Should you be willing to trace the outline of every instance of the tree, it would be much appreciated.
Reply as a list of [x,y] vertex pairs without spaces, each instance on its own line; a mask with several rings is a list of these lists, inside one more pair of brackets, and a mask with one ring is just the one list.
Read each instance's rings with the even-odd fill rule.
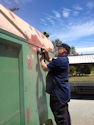
[[9,10],[13,11],[11,12],[17,11],[20,9],[16,7],[14,7],[9,9]]
[[54,46],[56,52],[58,48],[57,45],[63,44],[61,43],[63,42],[58,39],[54,40],[56,41],[52,41],[52,42]]
[[70,54],[73,55],[78,55],[78,53],[76,51],[74,46],[72,46],[71,49]]
[[91,69],[89,65],[84,65],[84,74],[90,74],[91,73]]
[[76,75],[79,74],[79,77],[82,73],[83,75],[83,65],[77,65],[76,68]]
[[72,76],[73,76],[76,70],[75,66],[70,66],[69,75]]
[[86,74],[90,74],[91,73],[91,69],[89,65],[87,64],[81,64],[77,66],[76,69],[76,73],[80,75],[78,76],[82,75],[83,77],[84,73],[86,76]]

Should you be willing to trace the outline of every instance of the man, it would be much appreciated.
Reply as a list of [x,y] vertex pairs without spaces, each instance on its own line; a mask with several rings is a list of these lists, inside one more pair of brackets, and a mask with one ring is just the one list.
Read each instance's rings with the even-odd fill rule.
[[44,62],[44,58],[43,55],[40,59],[41,65],[44,71],[48,71],[48,74],[46,78],[46,92],[50,94],[50,106],[56,121],[57,125],[71,125],[70,115],[69,114],[68,107],[68,103],[70,100],[70,87],[68,82],[69,64],[68,57],[67,57],[70,52],[70,47],[66,44],[62,43],[64,44],[59,45],[58,48],[58,54],[57,58],[52,59],[48,53],[49,52],[45,51],[45,55],[48,62],[49,62],[51,63],[47,64]]

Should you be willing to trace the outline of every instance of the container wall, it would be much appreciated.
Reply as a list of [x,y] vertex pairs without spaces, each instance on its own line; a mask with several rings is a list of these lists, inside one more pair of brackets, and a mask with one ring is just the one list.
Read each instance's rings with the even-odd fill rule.
[[29,123],[27,124],[31,123],[34,125],[35,124],[40,125],[44,125],[42,124],[48,121],[48,119],[52,119],[50,107],[49,109],[49,95],[46,94],[45,90],[46,84],[45,82],[46,74],[48,74],[41,69],[40,60],[40,56],[41,55],[37,54],[37,49],[40,49],[38,48],[37,48],[31,45],[25,44],[23,48],[23,56],[24,54],[23,58],[24,74],[24,78],[25,82],[24,80],[25,85],[24,88],[25,104],[25,112],[26,124]]
[[[0,120],[0,125],[1,125],[1,122],[9,118],[14,113],[17,111],[19,111],[17,115],[14,115],[14,117],[10,119],[6,125],[11,125],[10,122],[15,125],[32,125],[41,125],[46,122],[48,124],[52,123],[51,122],[51,121],[47,119],[53,119],[53,118],[49,105],[49,96],[45,91],[46,82],[45,84],[46,73],[41,69],[40,62],[40,55],[37,54],[37,48],[33,46],[32,46],[25,41],[19,40],[15,38],[9,36],[5,33],[0,33],[0,41],[3,41],[4,44],[10,45],[11,43],[11,47],[19,48],[17,49],[17,53],[15,49],[15,56],[14,54],[13,57],[6,57],[6,61],[4,61],[3,60],[0,54],[0,72],[2,75],[2,80],[0,74],[0,83],[5,83],[0,87],[2,87],[2,91],[0,91],[0,97],[2,101],[2,105],[0,102],[0,108],[6,101],[4,100],[8,99],[11,104],[10,106],[6,103],[5,107],[3,106],[2,108],[2,112],[5,114],[3,118],[1,119]],[[11,74],[7,73],[7,76],[3,75],[2,71],[2,64],[6,72],[10,72],[11,70]],[[12,112],[11,113],[10,111],[10,115],[5,113],[8,110],[11,111],[16,105],[16,110]],[[0,52],[4,53],[6,53],[4,52],[8,50],[2,49],[1,42],[0,45]],[[18,115],[19,117],[17,121],[20,123],[16,123],[16,121],[13,121],[14,118],[15,120]],[[8,61],[9,59],[14,61],[12,65],[12,61],[8,62]],[[4,80],[4,76],[6,80],[6,76],[8,78],[5,82]],[[14,52],[11,52],[12,50],[10,51],[10,55],[14,53]],[[9,82],[10,78],[13,81]],[[3,100],[3,95],[6,98],[4,99]],[[16,72],[16,75],[12,73],[14,71],[15,74]],[[1,60],[3,61],[2,63],[1,65]],[[7,110],[5,110],[5,108],[6,107]],[[5,90],[6,87],[6,92]],[[14,92],[14,97],[13,95]],[[6,68],[5,66],[6,64]],[[10,93],[10,97],[9,95]]]

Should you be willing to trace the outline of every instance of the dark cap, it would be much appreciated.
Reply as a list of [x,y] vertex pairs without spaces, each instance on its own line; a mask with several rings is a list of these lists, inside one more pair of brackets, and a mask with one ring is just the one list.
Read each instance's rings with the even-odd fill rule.
[[57,45],[57,47],[62,47],[66,49],[68,54],[70,53],[70,48],[71,50],[70,46],[64,43]]

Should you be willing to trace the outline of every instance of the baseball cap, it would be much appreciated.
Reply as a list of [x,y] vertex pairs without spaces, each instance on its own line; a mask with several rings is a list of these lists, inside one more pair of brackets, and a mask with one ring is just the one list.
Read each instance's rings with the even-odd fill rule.
[[64,43],[60,44],[55,46],[60,47],[62,47],[66,49],[69,55],[70,51],[70,48],[71,50],[70,46]]

